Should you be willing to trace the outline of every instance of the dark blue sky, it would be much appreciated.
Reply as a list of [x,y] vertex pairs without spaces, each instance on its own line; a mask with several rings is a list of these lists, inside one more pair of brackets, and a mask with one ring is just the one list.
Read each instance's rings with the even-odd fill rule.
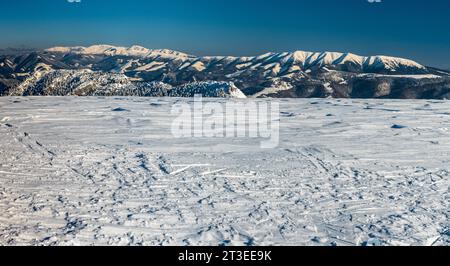
[[134,44],[138,44],[151,48],[167,48],[179,50],[199,55],[253,55],[270,51],[290,51],[297,50],[354,52],[363,55],[383,54],[411,58],[427,65],[450,68],[450,1],[442,0],[385,0],[381,3],[370,3],[366,0],[164,0],[84,0],[80,3],[70,3],[66,0],[0,0],[0,47],[33,47],[40,48],[58,45],[88,45],[98,43],[104,43],[128,46]]

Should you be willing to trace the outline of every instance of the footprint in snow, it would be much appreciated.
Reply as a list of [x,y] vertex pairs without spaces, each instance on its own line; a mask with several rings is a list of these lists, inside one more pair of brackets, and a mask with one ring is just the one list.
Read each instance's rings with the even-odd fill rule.
[[128,109],[120,108],[115,108],[111,110],[114,112],[129,112],[129,110]]
[[407,128],[407,126],[399,125],[400,124],[395,124],[390,128],[395,129],[402,129]]

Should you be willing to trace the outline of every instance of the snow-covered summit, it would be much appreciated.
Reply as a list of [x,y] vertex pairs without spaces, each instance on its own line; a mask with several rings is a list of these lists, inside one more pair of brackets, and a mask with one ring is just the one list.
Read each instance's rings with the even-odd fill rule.
[[332,52],[314,52],[296,51],[292,53],[284,53],[274,54],[271,56],[279,56],[283,57],[285,61],[291,60],[305,68],[329,66],[337,66],[349,64],[353,65],[362,69],[384,69],[388,71],[394,71],[400,68],[411,68],[425,70],[426,67],[412,60],[400,58],[380,55],[372,56],[362,56],[350,53]]
[[141,57],[154,57],[158,56],[167,57],[178,57],[185,58],[189,57],[189,55],[179,52],[167,49],[156,49],[152,50],[138,45],[134,45],[130,47],[126,47],[107,45],[94,45],[87,47],[80,46],[70,47],[53,47],[45,50],[46,52],[55,53],[69,53],[89,55],[98,55],[115,56],[120,55],[124,56]]

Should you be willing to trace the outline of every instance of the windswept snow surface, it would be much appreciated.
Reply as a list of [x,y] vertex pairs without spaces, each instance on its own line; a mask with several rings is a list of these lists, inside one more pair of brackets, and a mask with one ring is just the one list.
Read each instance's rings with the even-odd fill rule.
[[[280,100],[280,146],[273,149],[260,149],[258,139],[175,139],[170,132],[172,119],[171,106],[177,102],[192,103],[192,99],[146,98],[9,97],[0,99],[0,245],[399,245],[450,245],[449,193],[450,179],[450,102],[441,101],[331,100],[292,99]],[[205,101],[226,102],[226,99],[210,99]],[[266,101],[249,99],[240,101]]]

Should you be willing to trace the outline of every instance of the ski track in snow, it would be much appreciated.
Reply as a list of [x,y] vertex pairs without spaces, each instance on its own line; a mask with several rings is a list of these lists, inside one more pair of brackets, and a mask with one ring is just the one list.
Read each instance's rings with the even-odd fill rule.
[[[324,100],[281,100],[281,144],[277,149],[259,150],[259,140],[239,139],[172,139],[170,135],[171,104],[190,99],[73,97],[25,98],[0,98],[0,245],[450,245],[449,201],[450,169],[450,103],[442,101]],[[129,112],[113,112],[117,108],[124,108]],[[225,102],[224,98],[209,101]]]

